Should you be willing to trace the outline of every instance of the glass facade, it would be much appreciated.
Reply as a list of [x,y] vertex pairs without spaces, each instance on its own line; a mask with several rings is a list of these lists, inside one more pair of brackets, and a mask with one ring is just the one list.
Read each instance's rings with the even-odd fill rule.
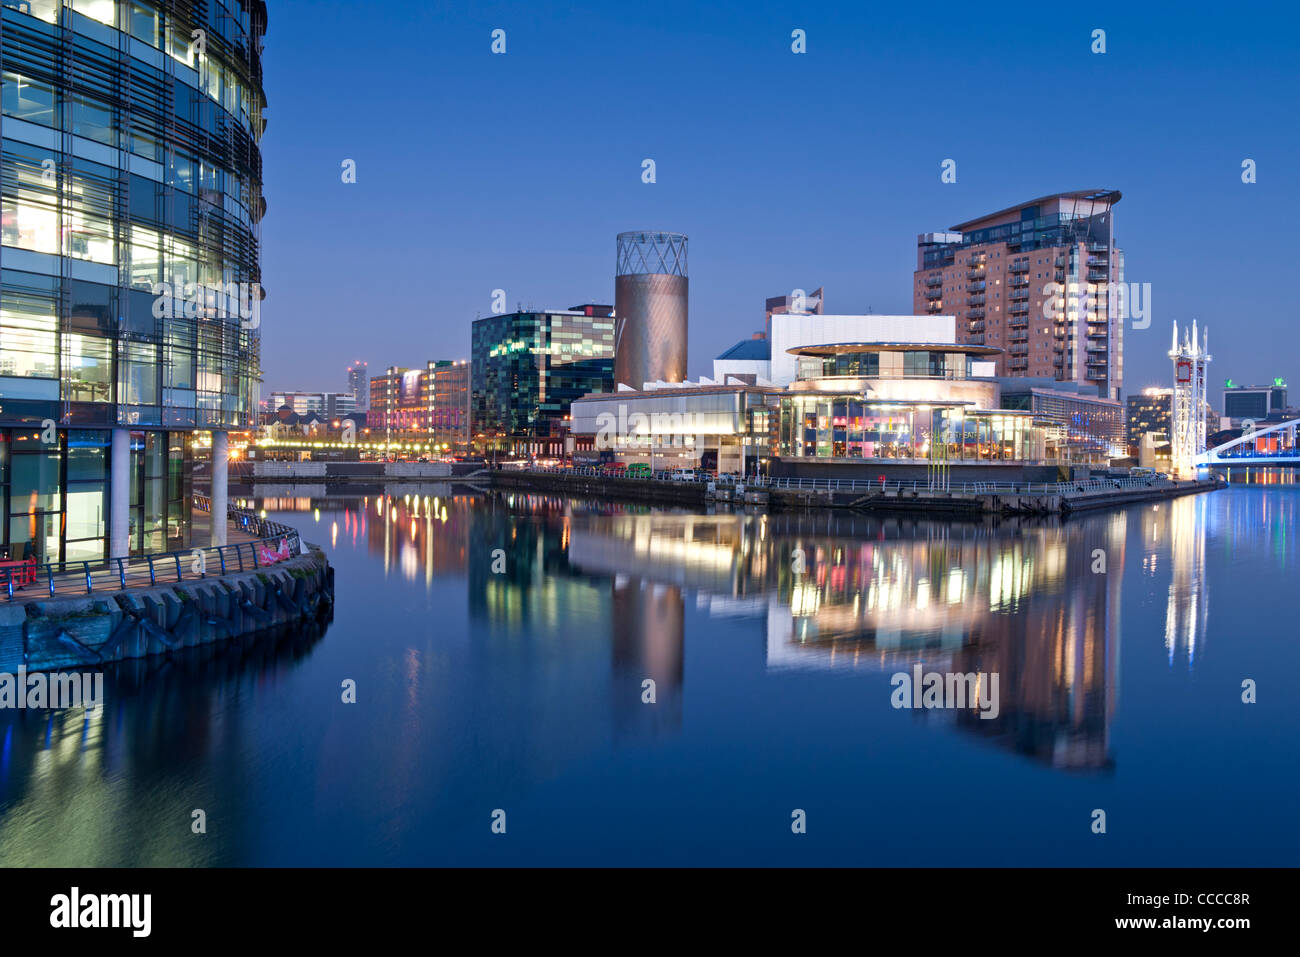
[[573,400],[589,394],[614,392],[614,318],[568,312],[543,313],[517,313],[483,318],[473,322],[471,370],[471,431],[481,445],[503,447],[507,439],[547,437],[564,424]]
[[838,352],[832,355],[804,355],[799,358],[799,379],[836,377],[913,378],[933,378],[962,379],[970,377],[971,356],[950,350],[919,350],[880,350],[857,352]]
[[[38,563],[101,561],[107,556],[108,520],[111,475],[110,432],[90,429],[56,430],[52,435],[39,428],[0,429],[0,496],[6,520],[0,531],[0,554],[12,559],[35,558]],[[181,550],[191,547],[192,438],[189,432],[131,431],[128,474],[122,479],[129,483],[129,554]]]
[[1032,416],[999,410],[978,410],[955,404],[876,402],[858,396],[820,393],[782,397],[777,453],[783,457],[928,462],[937,459],[951,461],[1041,461],[1044,456],[1042,431],[1034,427]]
[[151,3],[139,0],[4,0],[0,6],[0,68],[3,74],[0,173],[0,433],[4,438],[6,505],[5,545],[48,561],[100,559],[105,553],[111,428],[131,431],[131,551],[188,547],[189,431],[251,428],[257,405],[260,297],[259,221],[264,210],[259,140],[264,126],[260,57],[267,12],[261,0]]

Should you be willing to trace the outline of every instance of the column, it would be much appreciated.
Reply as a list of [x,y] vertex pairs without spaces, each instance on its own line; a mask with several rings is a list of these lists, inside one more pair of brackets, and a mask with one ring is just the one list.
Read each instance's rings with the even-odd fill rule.
[[213,430],[212,435],[211,462],[211,511],[210,516],[211,538],[210,543],[212,547],[224,546],[227,541],[228,463],[228,436],[226,432]]
[[109,558],[128,558],[130,549],[129,521],[130,501],[130,430],[123,428],[114,428],[111,432],[110,458]]

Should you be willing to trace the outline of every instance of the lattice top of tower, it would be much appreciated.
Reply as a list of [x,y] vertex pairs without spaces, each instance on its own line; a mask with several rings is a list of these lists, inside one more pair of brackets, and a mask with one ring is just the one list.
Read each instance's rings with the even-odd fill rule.
[[687,277],[687,236],[679,233],[655,231],[631,231],[617,234],[616,276],[630,275],[659,274]]

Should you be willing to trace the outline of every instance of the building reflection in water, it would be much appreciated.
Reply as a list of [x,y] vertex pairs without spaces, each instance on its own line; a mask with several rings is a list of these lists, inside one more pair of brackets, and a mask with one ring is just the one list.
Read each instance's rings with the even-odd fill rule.
[[[765,635],[768,670],[862,668],[890,674],[921,662],[927,670],[1000,674],[1000,716],[983,721],[976,710],[927,714],[1058,767],[1108,767],[1108,728],[1114,709],[1120,649],[1120,596],[1128,540],[1141,544],[1141,574],[1158,577],[1167,605],[1165,639],[1171,663],[1180,655],[1192,666],[1206,628],[1208,605],[1204,579],[1207,521],[1275,527],[1280,541],[1295,518],[1290,500],[1274,498],[1211,511],[1208,496],[1189,497],[1138,508],[1087,515],[1064,522],[1032,520],[937,521],[847,513],[699,514],[510,492],[497,495],[367,497],[344,515],[341,535],[361,536],[389,573],[428,582],[443,574],[467,577],[469,614],[501,631],[549,634],[560,640],[600,638],[618,693],[610,697],[618,728],[645,727],[646,712],[664,715],[668,728],[679,726],[688,600],[711,617],[753,620]],[[657,684],[660,709],[639,709],[639,695],[625,693],[647,677]]]
[[165,861],[173,865],[196,866],[222,863],[229,842],[194,840],[188,825],[193,808],[214,806],[214,794],[250,815],[258,813],[239,774],[210,762],[213,754],[238,754],[253,732],[245,709],[230,706],[242,696],[278,695],[277,683],[306,656],[324,635],[324,625],[312,623],[267,633],[254,640],[184,649],[167,658],[129,660],[104,665],[104,705],[97,715],[82,707],[61,711],[0,709],[0,858],[8,866],[130,866]]
[[[1059,766],[1096,767],[1108,765],[1108,722],[1113,711],[1118,643],[1119,591],[1125,551],[1126,512],[1065,524],[936,522],[835,513],[755,515],[655,514],[593,517],[571,531],[570,560],[585,573],[649,579],[698,595],[697,603],[712,614],[755,618],[765,627],[768,669],[862,667],[893,673],[921,661],[927,670],[1000,673],[1001,717],[982,721],[975,710],[951,715],[958,725]],[[1092,572],[1098,549],[1105,553],[1106,573]]]

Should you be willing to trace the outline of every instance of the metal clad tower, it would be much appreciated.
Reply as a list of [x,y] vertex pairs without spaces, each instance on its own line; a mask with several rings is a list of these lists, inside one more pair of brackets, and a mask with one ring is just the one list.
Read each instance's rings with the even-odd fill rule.
[[644,383],[653,381],[680,382],[686,380],[688,316],[687,237],[683,234],[667,232],[631,231],[618,234],[615,293],[615,382],[640,390]]

